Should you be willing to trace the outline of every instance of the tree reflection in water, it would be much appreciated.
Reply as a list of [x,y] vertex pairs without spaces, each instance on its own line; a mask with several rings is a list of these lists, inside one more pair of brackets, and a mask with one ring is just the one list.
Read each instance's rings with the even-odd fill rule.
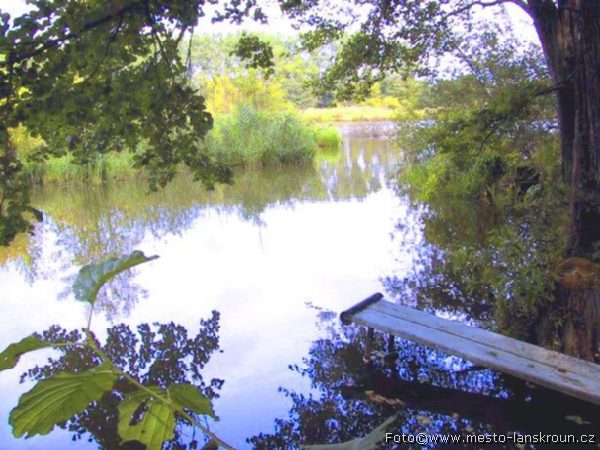
[[[139,324],[135,332],[125,324],[115,325],[107,330],[107,338],[104,344],[97,343],[115,365],[127,372],[145,385],[152,385],[164,388],[174,383],[190,383],[196,386],[201,393],[211,399],[216,399],[224,380],[220,379],[205,380],[201,373],[213,353],[219,350],[219,313],[214,311],[209,319],[200,321],[200,328],[196,336],[189,336],[186,328],[172,323]],[[99,402],[93,402],[89,408],[60,426],[73,432],[73,440],[86,439],[90,442],[96,441],[100,448],[120,450],[144,448],[140,443],[134,442],[122,443],[117,433],[118,417],[117,405],[127,393],[136,388],[124,379],[119,379],[113,391],[104,395]],[[48,364],[31,369],[21,376],[21,382],[28,378],[32,380],[41,380],[62,371],[80,372],[102,364],[100,358],[87,347],[75,348],[64,348],[60,357],[50,359]],[[165,443],[164,449],[200,448],[201,433],[196,434],[180,420],[176,426],[174,439]],[[76,343],[86,339],[80,331],[68,331],[55,325],[42,333],[43,339],[51,342],[66,341]]]
[[[279,390],[293,402],[287,418],[276,419],[274,433],[261,433],[247,440],[256,449],[288,449],[307,444],[344,442],[367,434],[389,417],[396,414],[397,418],[388,431],[408,434],[425,433],[429,434],[456,433],[462,434],[519,432],[524,433],[593,433],[600,419],[599,408],[541,389],[528,387],[517,380],[503,376],[491,370],[475,367],[464,361],[404,340],[390,340],[376,333],[376,348],[385,350],[375,354],[368,364],[363,363],[365,330],[355,327],[341,327],[333,319],[334,314],[319,313],[326,337],[314,342],[302,366],[292,365],[290,369],[310,379],[313,390],[307,395],[283,387]],[[497,448],[515,448],[511,443]]]

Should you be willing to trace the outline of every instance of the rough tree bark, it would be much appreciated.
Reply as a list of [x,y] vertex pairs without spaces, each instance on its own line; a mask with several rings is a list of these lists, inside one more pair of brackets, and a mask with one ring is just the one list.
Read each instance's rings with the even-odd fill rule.
[[[593,260],[599,250],[600,236],[600,0],[528,0],[528,12],[532,17],[555,83],[557,87],[557,101],[563,171],[563,178],[570,188],[570,218],[568,242],[565,257],[578,257]],[[593,359],[598,350],[598,340],[600,324],[600,292],[597,288],[600,279],[593,283],[579,286],[562,283],[557,292],[559,302],[569,311],[563,339],[563,351],[587,359]]]

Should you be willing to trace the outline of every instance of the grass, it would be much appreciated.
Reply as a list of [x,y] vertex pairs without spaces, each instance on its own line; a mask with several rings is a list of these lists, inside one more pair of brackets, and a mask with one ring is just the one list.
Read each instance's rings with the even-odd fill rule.
[[133,178],[138,172],[133,166],[133,155],[128,152],[122,152],[120,153],[112,153],[105,155],[101,155],[95,163],[83,166],[74,163],[72,155],[67,155],[60,157],[51,157],[47,160],[43,162],[29,162],[25,164],[25,172],[31,182],[35,184],[50,183],[84,183],[99,184],[111,180],[119,180],[129,178]]
[[342,135],[340,131],[337,127],[329,126],[316,126],[314,129],[317,145],[321,149],[337,149],[341,146],[342,140]]
[[353,106],[342,106],[330,108],[307,108],[301,112],[302,118],[307,121],[317,123],[346,122],[369,121],[373,121],[394,120],[397,113],[395,109],[384,107],[379,107],[364,105],[355,105]]
[[209,152],[215,156],[217,160],[230,166],[261,167],[280,164],[300,164],[312,161],[317,144],[316,134],[301,119],[297,114],[290,112],[267,112],[241,106],[234,114],[222,117],[217,120],[214,128],[207,137],[207,145]]

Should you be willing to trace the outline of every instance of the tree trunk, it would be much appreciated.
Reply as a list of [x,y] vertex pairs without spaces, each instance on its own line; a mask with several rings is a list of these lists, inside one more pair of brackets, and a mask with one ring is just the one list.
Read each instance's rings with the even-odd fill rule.
[[581,7],[567,14],[574,16],[571,21],[573,25],[570,31],[574,44],[574,52],[573,89],[575,105],[573,152],[572,158],[570,215],[571,223],[568,256],[579,256],[592,257],[600,240],[600,63],[600,3],[596,0],[581,0],[570,2]]
[[[557,100],[563,171],[563,176],[570,188],[570,221],[566,257],[576,256],[593,260],[599,250],[600,238],[600,0],[558,0],[558,4],[550,0],[529,0],[529,11],[533,19],[555,83],[558,87]],[[563,339],[563,351],[591,360],[598,351],[598,316],[600,309],[600,293],[596,290],[573,286],[563,287],[557,289],[559,302],[570,311]]]

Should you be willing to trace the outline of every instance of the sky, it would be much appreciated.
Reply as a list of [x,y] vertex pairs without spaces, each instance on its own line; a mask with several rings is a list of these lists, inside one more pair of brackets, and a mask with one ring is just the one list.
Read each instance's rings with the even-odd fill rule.
[[11,14],[11,17],[27,12],[28,8],[24,1],[20,0],[0,0],[0,8],[3,12],[7,12]]

